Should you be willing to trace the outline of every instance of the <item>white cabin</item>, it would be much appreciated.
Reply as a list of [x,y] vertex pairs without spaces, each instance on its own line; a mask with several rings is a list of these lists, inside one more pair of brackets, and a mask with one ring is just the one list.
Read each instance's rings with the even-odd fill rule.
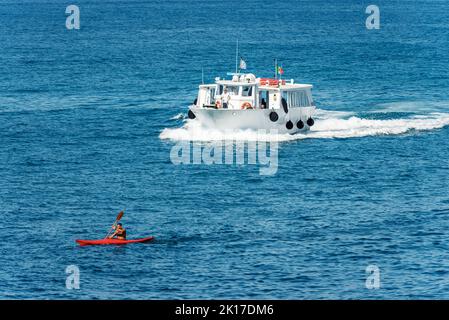
[[305,84],[295,84],[293,80],[288,81],[282,80],[261,78],[257,78],[252,74],[234,74],[232,80],[225,80],[217,78],[215,84],[205,84],[199,86],[199,90],[198,97],[195,104],[198,107],[210,108],[239,109],[278,109],[282,107],[281,102],[282,98],[285,99],[289,108],[313,106],[313,101],[311,91],[313,85]]

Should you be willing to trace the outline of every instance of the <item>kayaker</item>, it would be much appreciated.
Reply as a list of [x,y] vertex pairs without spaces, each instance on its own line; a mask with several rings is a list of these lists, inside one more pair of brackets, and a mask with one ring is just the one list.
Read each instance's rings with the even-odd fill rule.
[[115,230],[113,234],[109,237],[110,239],[115,238],[121,240],[126,240],[126,229],[121,225],[123,224],[119,222],[118,224],[117,222],[117,226],[114,226],[114,230]]

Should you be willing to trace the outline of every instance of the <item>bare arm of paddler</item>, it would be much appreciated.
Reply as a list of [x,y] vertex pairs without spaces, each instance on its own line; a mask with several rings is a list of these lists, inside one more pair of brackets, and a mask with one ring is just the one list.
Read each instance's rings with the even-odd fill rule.
[[115,230],[108,238],[112,239],[113,238],[118,235],[119,229],[118,230],[117,226],[114,225],[113,228]]

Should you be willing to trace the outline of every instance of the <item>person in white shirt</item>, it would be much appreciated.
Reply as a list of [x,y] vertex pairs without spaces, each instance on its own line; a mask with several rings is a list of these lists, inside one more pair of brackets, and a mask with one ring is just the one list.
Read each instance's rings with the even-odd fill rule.
[[228,108],[228,103],[230,99],[230,95],[227,89],[228,88],[224,88],[223,95],[222,94],[223,102],[223,108]]

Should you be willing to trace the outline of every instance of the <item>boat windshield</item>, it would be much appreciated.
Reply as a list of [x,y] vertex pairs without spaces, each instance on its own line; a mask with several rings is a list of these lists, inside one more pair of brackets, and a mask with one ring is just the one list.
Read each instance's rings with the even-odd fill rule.
[[219,88],[219,95],[225,94],[234,95],[238,95],[239,87],[237,86],[224,85],[220,85]]
[[252,86],[243,86],[242,89],[242,96],[245,97],[250,97],[252,96],[252,92],[253,88]]

